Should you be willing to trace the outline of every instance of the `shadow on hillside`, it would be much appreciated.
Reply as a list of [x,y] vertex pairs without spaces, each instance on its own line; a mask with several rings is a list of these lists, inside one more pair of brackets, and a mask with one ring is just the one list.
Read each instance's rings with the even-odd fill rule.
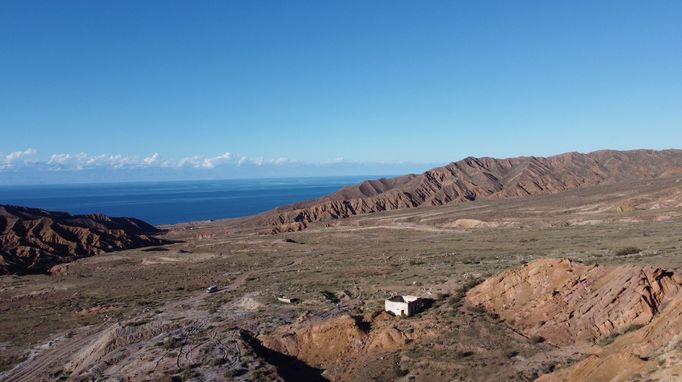
[[253,348],[255,352],[267,362],[275,366],[281,377],[286,381],[300,381],[327,382],[328,380],[321,375],[324,370],[313,367],[294,357],[277,352],[262,345],[261,342],[246,331],[241,331],[240,335],[243,340]]

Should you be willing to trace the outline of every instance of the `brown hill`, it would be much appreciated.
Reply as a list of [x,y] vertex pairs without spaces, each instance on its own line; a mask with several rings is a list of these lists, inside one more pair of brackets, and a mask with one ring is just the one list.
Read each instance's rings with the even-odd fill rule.
[[329,221],[361,214],[424,206],[435,206],[484,199],[499,199],[552,193],[609,182],[654,178],[682,173],[682,150],[655,151],[651,150],[617,151],[595,151],[589,154],[567,153],[550,157],[521,157],[505,159],[469,157],[442,167],[435,168],[418,175],[412,174],[389,179],[370,180],[344,188],[324,198],[285,206],[256,216],[250,222],[271,226],[274,233],[303,230],[311,223]]
[[584,359],[572,366],[541,377],[542,381],[571,381],[575,380],[610,381],[632,380],[636,373],[655,375],[651,380],[677,380],[681,367],[679,361],[682,352],[678,333],[682,330],[682,278],[673,270],[634,265],[614,266],[587,265],[564,259],[543,259],[500,273],[472,289],[467,295],[467,301],[497,314],[508,324],[535,341],[545,340],[554,345],[586,349]]
[[115,218],[99,214],[89,215],[73,215],[61,212],[49,212],[44,210],[5,205],[0,205],[0,274],[13,274],[46,273],[55,265],[106,252],[168,243],[167,241],[150,236],[163,232],[153,226],[134,218]]
[[678,292],[682,287],[682,277],[668,270],[630,265],[615,267],[582,264],[570,260],[544,259],[535,261],[521,268],[509,270],[489,279],[469,292],[468,301],[498,314],[508,322],[530,336],[539,336],[556,345],[566,345],[580,340],[591,341],[618,331],[622,331],[633,325],[640,326],[648,324],[667,302],[678,297]]
[[392,317],[385,313],[380,313],[375,315],[366,317],[352,316],[345,314],[324,320],[309,320],[303,317],[293,324],[279,327],[270,333],[259,337],[265,347],[279,353],[294,357],[308,365],[325,370],[324,375],[333,380],[353,380],[358,368],[362,368],[368,357],[397,350],[417,336],[424,333],[403,333],[392,324]]

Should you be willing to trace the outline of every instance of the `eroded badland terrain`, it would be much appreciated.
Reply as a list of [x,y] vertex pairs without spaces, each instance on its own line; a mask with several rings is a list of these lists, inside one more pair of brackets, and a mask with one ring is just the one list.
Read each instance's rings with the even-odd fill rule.
[[[181,241],[168,245],[108,253],[71,262],[54,275],[1,276],[0,283],[0,379],[10,381],[47,380],[273,380],[530,381],[682,380],[682,235],[682,177],[672,175],[649,180],[596,185],[555,194],[378,212],[320,224],[311,222],[305,231],[273,234],[257,232],[241,220],[181,224],[169,227],[164,239]],[[397,293],[426,297],[429,307],[413,317],[401,318],[383,312],[384,299]],[[276,296],[299,299],[297,304],[279,302]],[[218,293],[205,293],[209,285],[219,285]]]

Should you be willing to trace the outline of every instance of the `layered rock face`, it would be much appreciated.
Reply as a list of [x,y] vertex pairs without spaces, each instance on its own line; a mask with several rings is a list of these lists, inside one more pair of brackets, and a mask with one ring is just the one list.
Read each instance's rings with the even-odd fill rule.
[[50,268],[58,264],[72,261],[76,259],[113,251],[163,244],[168,242],[152,236],[163,232],[158,229],[140,220],[131,218],[114,218],[99,214],[91,215],[73,215],[61,212],[50,212],[38,209],[4,205],[0,205],[0,274],[48,273]]
[[389,316],[385,313],[380,313],[368,321],[363,321],[361,317],[354,317],[347,315],[342,315],[322,321],[300,321],[293,324],[280,327],[267,335],[259,337],[265,347],[282,354],[295,357],[309,365],[325,369],[325,375],[332,376],[332,380],[353,380],[353,368],[361,367],[369,354],[378,354],[393,351],[402,347],[410,340],[409,335],[400,331],[391,324],[394,318]]
[[568,260],[546,259],[533,262],[516,269],[509,270],[490,278],[467,293],[467,302],[499,315],[508,324],[529,338],[546,341],[559,346],[571,345],[588,349],[583,359],[569,367],[541,376],[540,381],[571,381],[575,380],[606,381],[620,381],[631,380],[637,375],[646,375],[653,380],[677,380],[682,374],[682,292],[682,277],[673,271],[659,268],[628,265],[613,267],[586,265]]
[[556,345],[566,345],[580,340],[591,341],[618,331],[622,331],[632,325],[641,326],[648,324],[660,310],[661,306],[678,297],[678,293],[682,287],[682,277],[672,272],[660,268],[629,266],[612,267],[590,266],[568,260],[544,259],[502,273],[487,280],[469,292],[467,300],[471,303],[498,314],[510,324],[520,329],[529,336],[539,336]]
[[625,181],[629,179],[643,179],[682,174],[682,150],[653,151],[649,150],[631,151],[599,151],[587,154],[568,153],[550,157],[520,157],[507,159],[481,158],[470,157],[417,175],[412,174],[390,179],[369,180],[340,190],[333,194],[317,200],[290,205],[259,215],[256,219],[272,227],[274,233],[305,229],[310,223],[344,218],[361,214],[423,206],[436,206],[482,199],[499,199],[560,192],[566,190],[609,182]]

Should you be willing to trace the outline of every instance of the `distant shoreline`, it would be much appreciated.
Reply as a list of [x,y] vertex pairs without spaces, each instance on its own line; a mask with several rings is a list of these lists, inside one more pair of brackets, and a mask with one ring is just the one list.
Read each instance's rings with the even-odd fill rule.
[[198,179],[174,180],[125,181],[108,181],[86,182],[50,183],[22,183],[0,184],[0,190],[7,188],[23,188],[46,187],[94,186],[129,185],[136,185],[176,183],[199,182],[224,182],[263,181],[269,181],[318,179],[358,178],[364,179],[362,180],[386,177],[396,177],[406,174],[392,174],[366,175],[351,175],[329,176],[301,176],[265,177],[243,178],[228,178],[212,179],[208,178]]
[[341,177],[312,177],[177,181],[134,182],[45,185],[0,186],[0,204],[7,204],[80,214],[102,213],[111,216],[134,217],[155,225],[169,225],[197,221],[216,220],[251,216],[280,206],[321,197],[334,192],[345,186],[365,180],[369,176],[343,176]]

